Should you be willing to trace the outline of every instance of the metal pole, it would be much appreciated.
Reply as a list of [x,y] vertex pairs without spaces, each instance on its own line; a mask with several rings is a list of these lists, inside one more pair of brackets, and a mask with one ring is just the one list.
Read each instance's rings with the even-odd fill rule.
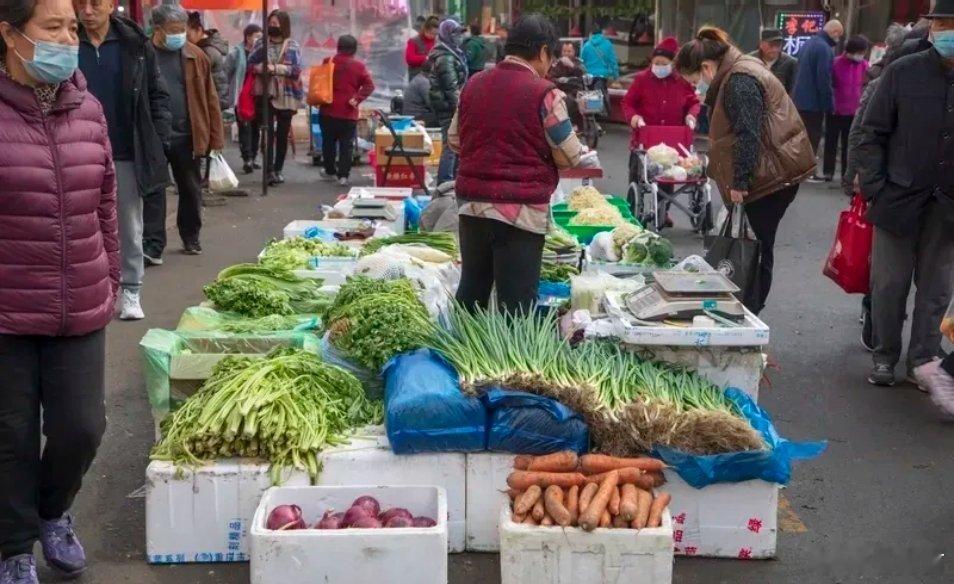
[[269,60],[268,10],[268,0],[262,0],[263,25],[264,33],[262,37],[263,43],[264,56],[262,77],[264,88],[262,98],[262,111],[265,127],[265,160],[263,165],[262,184],[262,196],[268,196],[268,184],[271,168],[271,159],[274,155],[272,143],[273,137],[272,125],[269,118],[270,100],[270,87],[271,77],[268,70]]

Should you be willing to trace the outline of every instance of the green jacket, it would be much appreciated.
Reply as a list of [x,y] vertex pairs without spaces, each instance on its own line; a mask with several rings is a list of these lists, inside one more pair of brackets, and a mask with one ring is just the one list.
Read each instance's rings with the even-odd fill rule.
[[467,63],[468,71],[471,76],[484,69],[487,61],[489,49],[485,40],[480,36],[473,36],[464,41],[463,48]]
[[461,89],[464,85],[468,77],[467,71],[464,61],[443,44],[437,43],[428,57],[431,62],[430,85],[430,98],[431,106],[440,121],[449,123],[457,108]]

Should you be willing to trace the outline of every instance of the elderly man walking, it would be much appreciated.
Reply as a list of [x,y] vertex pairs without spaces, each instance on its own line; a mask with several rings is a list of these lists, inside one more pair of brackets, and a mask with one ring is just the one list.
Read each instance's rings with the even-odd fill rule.
[[834,96],[832,78],[834,59],[833,47],[838,44],[844,33],[842,22],[833,19],[826,23],[823,30],[809,40],[798,53],[798,68],[792,98],[805,124],[813,150],[817,155],[820,142],[823,135],[823,127],[825,116],[834,111]]
[[[186,41],[188,15],[180,6],[163,4],[154,9],[151,16],[153,31],[152,42],[156,48],[158,64],[162,78],[169,92],[172,121],[169,141],[166,154],[178,191],[177,225],[185,254],[200,255],[202,250],[199,239],[202,207],[200,161],[212,150],[223,149],[224,133],[218,95],[213,82],[209,60],[199,47]],[[148,233],[155,241],[160,254],[165,245],[165,225],[166,207],[165,192],[147,197],[144,215]]]
[[916,289],[910,344],[907,357],[908,379],[923,389],[931,385],[925,374],[935,367],[942,335],[937,327],[950,301],[954,274],[954,0],[939,0],[930,17],[933,48],[901,58],[887,67],[862,119],[864,134],[856,149],[862,191],[871,202],[868,219],[875,226],[872,256],[872,312],[874,343],[874,367],[868,379],[873,385],[888,386],[895,384],[895,367],[900,360],[907,301],[913,277]]
[[771,71],[783,85],[790,97],[794,89],[798,65],[798,60],[784,52],[782,48],[784,38],[780,29],[767,29],[762,31],[758,49],[749,54],[760,59]]

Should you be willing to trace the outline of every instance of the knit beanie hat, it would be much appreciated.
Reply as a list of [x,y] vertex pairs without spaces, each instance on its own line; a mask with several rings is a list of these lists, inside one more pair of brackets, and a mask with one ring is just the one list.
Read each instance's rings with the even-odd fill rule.
[[670,59],[674,59],[679,48],[677,40],[673,37],[666,37],[655,47],[652,53],[651,57],[662,56]]

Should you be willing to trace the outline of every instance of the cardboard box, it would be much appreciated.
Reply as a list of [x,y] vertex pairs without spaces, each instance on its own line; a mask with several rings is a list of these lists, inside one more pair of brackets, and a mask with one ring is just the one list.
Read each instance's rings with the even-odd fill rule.
[[[386,128],[381,128],[376,131],[374,138],[376,160],[379,165],[383,166],[387,163],[388,155],[386,150],[394,145],[394,138]],[[405,148],[413,150],[428,148],[428,142],[427,135],[424,129],[419,126],[414,126],[409,131],[397,133],[401,136]],[[412,157],[412,163],[423,165],[428,157]],[[394,156],[392,163],[399,164],[406,164],[406,160],[400,156]]]
[[431,156],[427,158],[425,164],[428,166],[438,166],[443,149],[443,142],[442,133],[439,128],[428,128],[427,131],[430,137],[432,144]]
[[[286,584],[310,582],[361,584],[445,584],[447,580],[447,504],[444,489],[432,486],[372,486],[320,487],[281,487],[269,489],[264,495],[252,522],[251,531],[251,584]],[[266,528],[267,515],[274,507],[284,504],[299,504],[306,520],[310,525],[326,511],[346,509],[356,497],[370,495],[379,500],[383,511],[395,507],[407,508],[414,516],[429,516],[438,524],[429,528],[411,528],[272,531]]]
[[379,187],[383,186],[392,187],[410,187],[421,188],[417,175],[426,179],[424,162],[414,167],[406,165],[393,164],[385,177],[385,163],[379,159],[379,163],[375,168],[375,186]]

